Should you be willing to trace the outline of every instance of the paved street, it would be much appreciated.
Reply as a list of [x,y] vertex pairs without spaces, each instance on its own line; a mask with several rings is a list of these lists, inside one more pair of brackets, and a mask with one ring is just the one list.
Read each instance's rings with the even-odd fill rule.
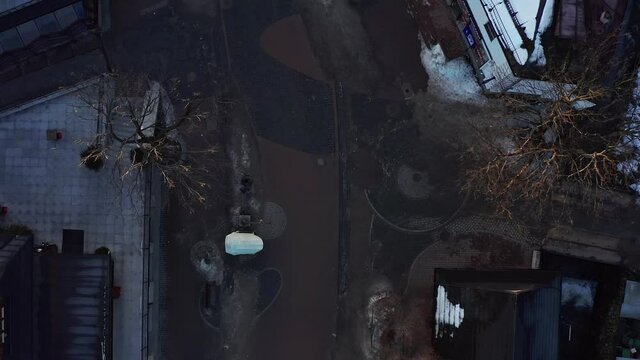
[[278,62],[264,51],[260,43],[262,33],[271,25],[281,19],[294,14],[291,1],[256,1],[238,0],[224,14],[227,27],[232,71],[246,97],[253,125],[260,139],[258,143],[264,189],[264,200],[277,203],[284,209],[287,217],[287,227],[281,237],[265,241],[265,248],[257,259],[262,267],[273,267],[281,271],[283,287],[274,304],[258,319],[252,343],[252,360],[307,359],[329,359],[334,341],[337,300],[338,226],[338,183],[337,160],[333,154],[334,146],[332,88],[327,84],[310,78]]
[[[287,215],[287,227],[282,237],[272,240],[267,240],[260,260],[266,267],[274,267],[281,271],[283,280],[282,290],[272,307],[258,319],[252,360],[303,359],[329,359],[334,339],[337,299],[337,279],[338,211],[337,196],[338,188],[336,159],[331,155],[321,157],[298,151],[261,138],[259,144],[265,182],[265,199],[282,205]],[[324,165],[318,165],[318,159],[324,159]]]

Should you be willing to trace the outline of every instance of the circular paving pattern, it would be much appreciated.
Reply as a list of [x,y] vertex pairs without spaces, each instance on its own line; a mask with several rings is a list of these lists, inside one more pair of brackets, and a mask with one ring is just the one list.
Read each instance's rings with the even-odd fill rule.
[[398,190],[405,196],[411,199],[424,199],[429,197],[434,191],[434,186],[430,184],[429,177],[427,172],[414,169],[407,165],[401,165],[397,171],[397,182]]
[[285,211],[279,204],[272,202],[265,202],[263,205],[263,215],[262,220],[257,227],[256,232],[261,238],[268,240],[275,239],[281,236],[285,231],[287,223],[287,217]]

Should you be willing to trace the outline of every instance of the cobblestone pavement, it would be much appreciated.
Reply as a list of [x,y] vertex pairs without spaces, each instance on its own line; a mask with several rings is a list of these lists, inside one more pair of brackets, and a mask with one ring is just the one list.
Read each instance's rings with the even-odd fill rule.
[[534,247],[541,245],[543,239],[536,237],[525,227],[513,221],[495,216],[476,215],[457,218],[444,228],[453,237],[466,234],[481,233],[489,234],[511,240],[527,246]]

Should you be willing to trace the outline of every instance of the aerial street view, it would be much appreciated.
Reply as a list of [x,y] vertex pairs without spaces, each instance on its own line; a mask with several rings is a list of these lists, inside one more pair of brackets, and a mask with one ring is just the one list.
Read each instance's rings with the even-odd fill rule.
[[0,360],[640,360],[640,0],[0,0]]

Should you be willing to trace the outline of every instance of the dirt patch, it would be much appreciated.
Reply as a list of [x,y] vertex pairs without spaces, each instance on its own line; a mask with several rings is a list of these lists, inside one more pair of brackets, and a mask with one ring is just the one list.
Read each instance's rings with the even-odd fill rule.
[[416,297],[403,299],[401,309],[397,312],[392,325],[387,331],[384,360],[423,360],[436,359],[430,340],[432,336],[431,316],[432,302],[430,298],[425,298]]
[[483,233],[473,234],[468,236],[470,240],[472,248],[477,250],[484,255],[473,258],[474,266],[480,268],[493,268],[494,264],[526,264],[525,254],[527,252],[522,244],[498,238],[495,235]]
[[482,129],[493,124],[504,123],[507,115],[501,101],[486,98],[486,105],[478,105],[453,101],[445,101],[425,92],[421,92],[412,99],[414,108],[412,121],[416,123],[424,140],[447,143],[455,150],[460,150],[472,143],[479,140],[477,129]]
[[426,90],[428,78],[420,62],[420,43],[417,36],[418,30],[415,23],[408,13],[404,2],[396,0],[381,0],[365,10],[363,16],[364,23],[371,40],[376,58],[384,74],[385,82],[393,85],[393,92],[402,97],[400,88],[403,83],[410,84],[409,94],[422,90]]

